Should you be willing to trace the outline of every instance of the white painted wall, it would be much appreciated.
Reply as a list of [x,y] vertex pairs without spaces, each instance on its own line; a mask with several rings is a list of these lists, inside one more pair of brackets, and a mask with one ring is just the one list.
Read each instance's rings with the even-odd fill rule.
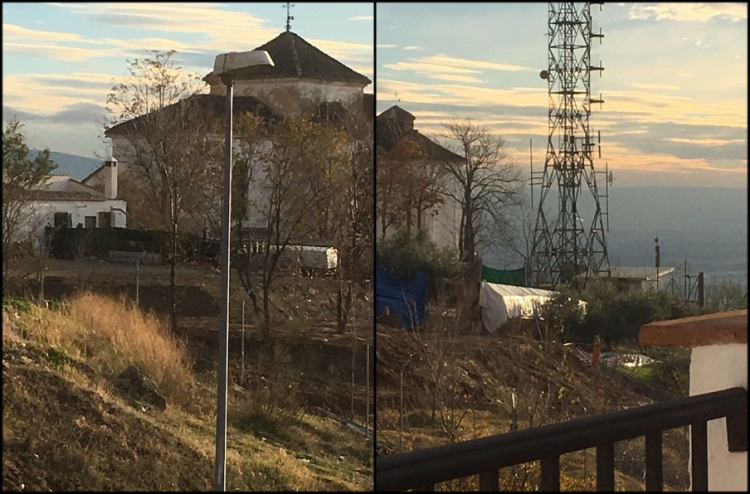
[[[29,206],[31,213],[24,232],[20,232],[19,236],[22,237],[35,231],[35,238],[40,239],[46,226],[54,226],[54,213],[70,212],[73,229],[80,223],[85,226],[85,216],[96,216],[98,226],[98,212],[110,212],[110,206],[127,211],[125,200],[110,200],[108,201],[32,201]],[[112,226],[122,228],[126,227],[126,215],[120,211],[112,211]]]
[[[292,79],[246,80],[235,80],[234,96],[254,96],[265,103],[275,112],[282,116],[297,115],[304,111],[310,111],[322,102],[339,102],[347,109],[361,109],[363,98],[363,85],[356,83],[328,81],[300,80],[296,78]],[[210,94],[226,95],[226,88],[222,83],[211,86]]]
[[[748,387],[748,367],[747,344],[736,344],[711,345],[693,348],[691,354],[690,377],[690,396],[728,389],[734,387]],[[708,444],[708,486],[710,491],[748,491],[748,452],[728,452],[726,418],[707,422]]]
[[439,248],[449,247],[457,249],[459,245],[459,236],[461,217],[461,207],[459,203],[450,197],[444,196],[445,203],[437,208],[437,214],[430,214],[427,222],[431,239],[436,243]]
[[[444,204],[428,210],[423,213],[423,228],[427,229],[429,237],[440,248],[448,247],[458,249],[461,214],[461,209],[457,202],[450,197],[444,196],[445,203]],[[387,227],[384,238],[389,238],[393,236],[398,229],[392,225]],[[378,217],[376,228],[378,237],[382,237],[382,231],[379,216]],[[413,218],[413,228],[416,228],[416,218]]]

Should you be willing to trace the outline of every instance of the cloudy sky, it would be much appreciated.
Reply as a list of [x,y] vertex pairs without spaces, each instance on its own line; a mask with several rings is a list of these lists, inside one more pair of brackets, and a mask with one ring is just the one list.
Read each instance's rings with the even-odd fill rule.
[[[591,75],[595,94],[601,93],[605,101],[600,111],[596,105],[590,120],[591,129],[602,133],[602,158],[594,164],[603,167],[606,161],[614,172],[615,186],[657,185],[747,187],[747,4],[710,4],[606,3],[601,11],[595,5],[595,27],[601,27],[604,39],[592,49],[592,63],[604,65],[603,76]],[[547,65],[547,4],[451,3],[410,4],[378,3],[376,15],[377,111],[383,111],[396,103],[416,116],[415,127],[432,136],[448,118],[470,118],[507,138],[514,161],[529,169],[529,139],[533,140],[535,169],[541,170],[546,150],[548,97],[546,83],[538,75]]]
[[[106,149],[100,138],[106,118],[106,97],[114,81],[121,81],[127,74],[127,59],[144,58],[150,49],[177,50],[176,62],[187,70],[205,75],[211,70],[216,55],[223,52],[250,50],[274,38],[284,30],[286,15],[283,2],[214,4],[210,3],[3,3],[3,125],[14,113],[23,121],[29,146],[90,157],[105,154]],[[300,3],[292,8],[292,30],[320,49],[373,80],[374,7],[372,3]]]

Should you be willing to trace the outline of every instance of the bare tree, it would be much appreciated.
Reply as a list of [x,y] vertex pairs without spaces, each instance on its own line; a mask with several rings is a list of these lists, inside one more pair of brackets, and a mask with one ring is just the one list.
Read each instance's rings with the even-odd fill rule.
[[427,384],[431,397],[431,418],[439,430],[450,443],[459,442],[462,438],[463,423],[468,414],[472,412],[478,389],[471,390],[466,386],[467,380],[465,360],[456,354],[461,341],[454,322],[447,318],[438,316],[435,320],[431,333],[424,328],[415,328],[413,335],[418,343],[419,357],[422,366],[427,372]]
[[434,162],[428,161],[422,161],[412,165],[412,172],[415,187],[413,193],[414,198],[412,207],[416,215],[416,226],[417,230],[422,229],[425,215],[431,208],[444,204],[444,199],[442,193],[444,175],[443,177],[442,167]]
[[170,299],[171,329],[177,330],[176,310],[175,275],[179,246],[179,235],[189,223],[196,223],[196,218],[215,202],[220,185],[221,167],[220,122],[197,95],[205,85],[196,74],[188,74],[174,64],[174,51],[161,52],[153,50],[153,58],[130,61],[128,82],[114,84],[107,100],[108,110],[113,116],[106,134],[113,139],[124,139],[126,144],[118,149],[119,159],[134,169],[134,173],[159,220],[159,226],[169,231]]
[[748,291],[740,283],[729,280],[723,280],[718,282],[710,284],[707,291],[707,311],[712,312],[746,309],[748,304]]
[[255,315],[262,315],[250,277],[257,268],[252,261],[257,260],[258,253],[248,242],[258,241],[256,238],[244,238],[245,226],[250,218],[250,206],[257,206],[249,194],[251,185],[256,179],[256,175],[259,171],[259,162],[262,158],[263,147],[268,144],[269,122],[250,112],[246,112],[237,116],[233,121],[235,142],[232,190],[232,217],[235,223],[238,241],[232,248],[231,264],[235,269],[242,284],[252,303]]
[[8,287],[10,263],[11,259],[17,252],[16,243],[25,240],[36,240],[37,229],[33,220],[34,210],[30,207],[34,192],[42,186],[46,178],[57,166],[50,158],[50,149],[45,149],[32,159],[22,131],[23,124],[14,116],[7,124],[2,137],[3,156],[2,169],[3,178],[2,189],[2,216],[3,284],[4,290]]
[[337,192],[331,196],[332,200],[328,202],[331,212],[330,217],[332,221],[331,234],[338,252],[338,267],[337,271],[339,286],[337,296],[337,319],[339,332],[343,333],[350,318],[353,298],[352,290],[355,279],[365,276],[371,277],[374,265],[373,260],[373,245],[374,165],[372,124],[363,120],[349,123],[349,136],[357,136],[349,145],[348,159],[340,169],[339,184],[336,188]]
[[459,121],[453,120],[442,125],[445,130],[440,136],[447,147],[464,159],[459,161],[443,161],[443,171],[446,175],[443,193],[457,202],[462,210],[459,235],[459,249],[462,259],[468,262],[474,262],[479,243],[490,241],[482,233],[490,223],[501,224],[501,218],[507,206],[516,203],[521,182],[520,172],[509,160],[505,152],[507,142],[500,136],[491,134],[483,127],[476,126],[471,120]]
[[504,251],[501,260],[512,262],[522,261],[525,269],[526,279],[530,279],[531,273],[530,258],[533,246],[533,236],[535,225],[536,213],[526,200],[522,200],[518,205],[510,207],[508,213],[497,219],[500,223],[491,225],[493,234],[499,241],[496,245],[498,250]]
[[442,173],[440,163],[427,159],[427,154],[416,141],[409,137],[403,137],[396,142],[389,151],[378,147],[377,188],[377,206],[380,224],[381,235],[385,235],[387,228],[391,226],[399,228],[403,225],[409,232],[414,225],[418,229],[422,228],[425,213],[431,208],[443,203],[442,188],[440,184]]
[[257,202],[267,226],[266,233],[262,275],[263,311],[267,321],[270,316],[269,305],[271,289],[280,258],[292,240],[305,238],[311,231],[311,226],[315,221],[315,213],[319,212],[321,204],[332,199],[336,191],[335,187],[330,187],[325,179],[326,170],[331,166],[338,167],[346,162],[347,149],[345,136],[342,132],[331,127],[315,123],[305,116],[285,118],[274,130],[270,149],[263,154],[262,173],[257,173],[254,182],[261,194]]

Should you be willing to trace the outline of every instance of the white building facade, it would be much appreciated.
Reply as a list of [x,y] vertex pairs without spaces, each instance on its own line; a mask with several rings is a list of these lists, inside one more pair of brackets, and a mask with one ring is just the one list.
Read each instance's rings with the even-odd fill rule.
[[[321,51],[293,32],[286,31],[257,49],[267,51],[274,62],[274,66],[253,66],[235,75],[233,108],[235,116],[247,112],[263,117],[272,132],[273,123],[288,116],[311,115],[324,115],[330,111],[347,114],[356,119],[371,119],[368,109],[369,104],[374,106],[372,95],[364,94],[364,88],[371,83],[370,79],[344,65]],[[248,212],[244,227],[254,229],[265,229],[268,223],[262,212],[262,205],[267,203],[267,189],[263,162],[256,161],[247,194]],[[112,142],[113,155],[121,161],[121,170],[127,173],[136,172],[131,162],[136,154],[134,143],[138,141],[139,136],[129,133],[126,122],[106,131]],[[209,94],[195,95],[205,108],[219,118],[224,119],[226,87],[218,76],[211,72],[203,79],[210,87]],[[102,182],[100,169],[83,181],[95,187]],[[258,157],[271,150],[272,139],[266,139],[259,143]],[[224,135],[210,137],[217,139],[217,146],[223,146]],[[216,222],[206,221],[200,225],[194,225],[198,230]]]
[[32,198],[26,206],[27,211],[23,214],[24,226],[19,232],[19,240],[30,239],[36,249],[45,235],[45,228],[63,229],[68,228],[104,228],[115,227],[124,228],[126,224],[127,205],[125,200],[117,197],[117,162],[111,159],[102,167],[105,193],[103,193],[65,175],[50,175],[41,189],[32,192]]

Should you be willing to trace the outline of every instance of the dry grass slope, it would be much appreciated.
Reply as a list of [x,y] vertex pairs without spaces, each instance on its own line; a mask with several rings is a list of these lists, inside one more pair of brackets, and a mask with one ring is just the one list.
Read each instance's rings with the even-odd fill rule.
[[[86,292],[52,309],[20,301],[3,305],[3,490],[210,490],[213,476],[215,416],[210,413],[215,405],[215,380],[195,377],[184,342],[173,337],[159,318],[136,310],[126,299],[113,300]],[[228,438],[227,488],[233,490],[367,490],[372,488],[371,458],[360,438],[330,421],[307,415],[270,432],[244,420],[246,404],[254,399],[247,391],[230,393],[230,422]],[[112,379],[132,363],[154,379],[169,404],[163,413],[125,399],[111,384]]]

